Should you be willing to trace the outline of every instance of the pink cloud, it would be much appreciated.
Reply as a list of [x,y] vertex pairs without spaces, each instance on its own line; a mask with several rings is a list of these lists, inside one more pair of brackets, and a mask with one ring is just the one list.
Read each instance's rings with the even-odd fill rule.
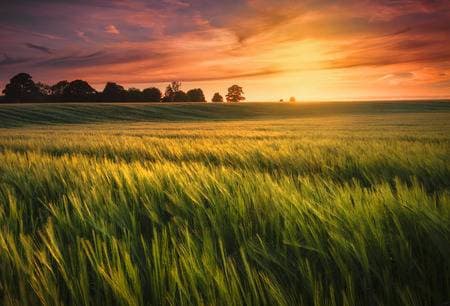
[[109,25],[105,27],[105,32],[111,34],[117,35],[121,33],[120,32],[116,27],[117,26],[111,25]]

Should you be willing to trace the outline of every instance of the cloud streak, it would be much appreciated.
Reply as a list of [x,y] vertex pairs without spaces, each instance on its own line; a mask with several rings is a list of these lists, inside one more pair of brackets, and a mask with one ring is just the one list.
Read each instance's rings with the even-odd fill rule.
[[4,54],[2,60],[0,60],[0,66],[4,66],[22,64],[28,62],[32,59],[28,58],[14,58]]
[[53,54],[53,51],[49,48],[43,46],[37,45],[30,43],[26,43],[25,45],[29,48],[40,51],[47,54]]

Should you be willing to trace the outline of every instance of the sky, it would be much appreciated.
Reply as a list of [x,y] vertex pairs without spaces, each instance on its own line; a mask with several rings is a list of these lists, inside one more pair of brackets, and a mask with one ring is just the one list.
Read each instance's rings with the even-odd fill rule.
[[242,86],[248,101],[276,101],[294,96],[299,100],[342,100],[450,98],[450,0],[207,0],[0,0],[0,85],[2,89],[11,77],[20,72],[30,72],[34,80],[52,84],[60,80],[84,79],[101,91],[107,81],[114,81],[126,87],[144,88],[154,86],[163,88],[169,81],[178,80],[183,83],[182,89],[202,87],[208,99],[217,91],[225,95],[227,88],[234,84]]

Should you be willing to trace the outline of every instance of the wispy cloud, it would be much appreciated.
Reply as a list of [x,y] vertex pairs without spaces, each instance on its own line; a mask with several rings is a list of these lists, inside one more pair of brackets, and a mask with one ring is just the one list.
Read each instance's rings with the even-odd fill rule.
[[104,58],[105,53],[101,51],[98,51],[93,53],[88,54],[74,55],[70,55],[59,57],[53,58],[43,61],[37,63],[36,65],[42,67],[48,66],[49,67],[64,67],[85,66],[94,65],[100,60]]
[[49,48],[42,46],[30,43],[26,43],[25,45],[29,48],[40,51],[47,54],[53,54],[53,51]]
[[1,25],[0,23],[0,29],[18,34],[21,34],[28,35],[40,38],[52,40],[63,40],[63,37],[46,33],[43,33],[30,30],[23,29],[13,26]]
[[86,33],[82,31],[76,30],[75,29],[76,36],[85,42],[89,42],[90,41]]
[[2,61],[1,59],[0,62],[0,66],[4,66],[11,65],[20,64],[29,62],[32,59],[30,58],[25,58],[11,57],[5,54],[4,53]]

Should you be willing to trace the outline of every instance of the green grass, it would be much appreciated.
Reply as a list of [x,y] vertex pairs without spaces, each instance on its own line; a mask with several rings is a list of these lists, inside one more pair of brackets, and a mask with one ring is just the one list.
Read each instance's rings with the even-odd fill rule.
[[369,103],[201,105],[102,104],[1,105],[0,113],[0,303],[6,305],[432,305],[443,305],[450,300],[450,103],[445,102]]
[[241,120],[246,119],[282,119],[306,117],[319,117],[349,114],[356,115],[365,115],[405,113],[427,113],[446,112],[450,111],[450,101],[445,101],[432,103],[416,101],[405,101],[401,103],[395,102],[374,102],[370,103],[364,102],[342,103],[333,102],[313,103],[183,103],[106,103],[22,104],[0,104],[0,127],[16,127],[32,125],[102,123],[118,122],[181,121]]

